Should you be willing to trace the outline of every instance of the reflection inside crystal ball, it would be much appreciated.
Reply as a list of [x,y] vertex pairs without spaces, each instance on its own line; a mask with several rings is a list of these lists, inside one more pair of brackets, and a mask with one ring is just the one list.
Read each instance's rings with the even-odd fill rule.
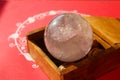
[[44,41],[47,49],[52,56],[57,59],[64,62],[73,62],[81,59],[86,56],[89,51],[91,48],[93,41],[93,36],[92,38],[93,33],[91,27],[87,21],[79,14],[75,13],[65,13],[61,14],[54,18],[48,25],[45,29],[44,37]]

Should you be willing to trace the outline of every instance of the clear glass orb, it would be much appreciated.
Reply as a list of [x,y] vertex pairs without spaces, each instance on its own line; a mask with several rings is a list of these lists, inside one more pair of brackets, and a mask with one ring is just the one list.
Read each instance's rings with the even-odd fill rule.
[[92,30],[89,24],[80,14],[74,13],[65,13],[60,15],[59,15],[53,19],[45,29],[44,38],[45,44],[48,50],[52,56],[61,61],[67,62],[71,62],[76,61],[86,56],[89,51],[91,48],[93,40],[93,35],[92,37],[93,33]]

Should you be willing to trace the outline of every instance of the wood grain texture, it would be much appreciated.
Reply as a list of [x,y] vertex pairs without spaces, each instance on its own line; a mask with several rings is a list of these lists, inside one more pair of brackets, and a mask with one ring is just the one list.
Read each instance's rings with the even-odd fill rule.
[[[34,43],[38,42],[36,41],[38,40],[39,41],[42,36],[43,38],[43,32],[44,28],[40,28],[42,29],[38,29],[34,31],[33,31],[30,33],[28,33],[28,42],[27,40],[29,52],[32,57],[35,61],[46,74],[49,78],[51,80],[61,80],[61,76],[56,65],[54,63],[44,52],[43,49],[42,49]],[[53,75],[54,73],[54,77]],[[32,35],[33,34],[35,35]]]
[[111,46],[111,45],[102,39],[94,33],[93,35],[94,39],[98,41],[99,43],[100,41],[100,43],[105,49],[109,49]]
[[120,20],[115,18],[101,17],[88,16],[84,16],[84,17],[90,24],[92,26],[93,32],[103,40],[105,41],[113,47],[115,48],[119,48],[120,46]]

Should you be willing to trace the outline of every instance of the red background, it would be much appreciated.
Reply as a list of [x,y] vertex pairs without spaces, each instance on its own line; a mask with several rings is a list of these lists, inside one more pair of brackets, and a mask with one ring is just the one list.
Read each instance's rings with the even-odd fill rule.
[[[0,80],[48,80],[48,79],[45,74],[44,74],[40,68],[35,69],[30,65],[34,64],[32,62],[28,62],[24,57],[19,55],[19,53],[20,53],[16,47],[10,48],[9,45],[8,37],[13,33],[15,32],[17,28],[16,25],[17,22],[21,22],[28,18],[28,17],[44,12],[52,10],[68,10],[66,11],[76,10],[80,13],[91,14],[89,15],[99,16],[103,16],[120,18],[120,2],[118,1],[97,1],[88,1],[90,0],[82,1],[72,1],[74,0],[58,1],[56,0],[50,1],[28,0],[12,0],[6,1],[0,0]],[[117,69],[99,78],[98,80],[120,80],[120,68]],[[40,26],[42,26],[41,24]]]

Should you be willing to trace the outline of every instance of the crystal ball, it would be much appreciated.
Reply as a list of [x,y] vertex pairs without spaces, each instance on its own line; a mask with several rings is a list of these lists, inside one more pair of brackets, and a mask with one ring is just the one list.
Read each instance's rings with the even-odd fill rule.
[[61,61],[66,62],[73,62],[81,59],[87,55],[91,48],[93,41],[93,33],[90,25],[80,14],[76,13],[65,13],[61,14],[56,17],[52,20],[51,21],[45,29],[44,35],[44,39],[45,45],[50,54],[55,58]]

